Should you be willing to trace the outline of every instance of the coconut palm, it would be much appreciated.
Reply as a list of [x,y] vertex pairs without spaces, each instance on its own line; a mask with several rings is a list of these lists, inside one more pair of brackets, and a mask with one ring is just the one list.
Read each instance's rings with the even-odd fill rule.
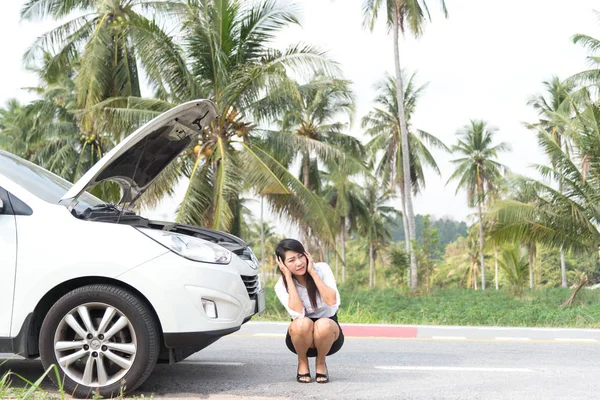
[[119,0],[102,1],[76,0],[72,1],[56,0],[28,0],[21,12],[21,17],[26,20],[40,20],[50,18],[67,21],[37,39],[25,55],[25,61],[29,64],[35,64],[49,50],[54,54],[45,67],[51,70],[65,70],[77,65],[77,73],[75,77],[77,108],[84,111],[80,116],[80,128],[90,141],[95,137],[104,134],[106,128],[98,114],[99,108],[95,106],[109,98],[141,95],[140,78],[142,70],[152,86],[158,86],[171,77],[169,68],[173,64],[185,64],[172,38],[153,20],[147,19],[146,14],[165,15],[177,6],[182,9],[182,1]]
[[[294,90],[290,92],[284,103],[283,117],[279,122],[280,130],[298,137],[291,142],[287,140],[283,142],[293,144],[285,153],[291,153],[287,160],[290,164],[299,159],[301,168],[300,172],[302,180],[305,186],[317,192],[321,189],[319,183],[319,162],[324,163],[331,160],[321,158],[319,152],[310,151],[316,146],[327,148],[337,148],[357,158],[362,156],[364,152],[360,141],[344,133],[347,128],[348,124],[339,122],[343,116],[351,121],[354,110],[354,101],[349,81],[345,80],[332,78],[322,73],[317,73],[305,84],[296,83]],[[330,163],[328,166],[330,170],[340,167]],[[271,95],[269,99],[275,97],[277,101],[281,101],[280,97]]]
[[[350,188],[348,179],[351,174],[358,172],[368,173],[363,162],[365,151],[359,140],[345,133],[354,113],[354,101],[349,81],[329,77],[325,74],[318,72],[309,78],[305,84],[296,83],[290,88],[272,92],[259,107],[260,110],[278,109],[276,103],[283,103],[282,115],[278,122],[280,132],[270,132],[267,146],[282,156],[279,160],[289,167],[297,163],[300,165],[300,178],[305,186],[318,194],[323,190],[322,175],[328,178],[334,187],[329,189],[331,204],[336,207],[340,218],[340,231],[342,239],[342,282],[345,282],[345,246],[346,220],[349,214],[346,199],[336,203],[338,188],[342,197],[347,197],[346,188]],[[349,122],[339,122],[344,119]]]
[[349,175],[337,169],[332,169],[331,172],[323,174],[327,183],[323,192],[324,197],[334,209],[339,220],[339,228],[341,243],[342,277],[342,284],[346,279],[346,241],[347,233],[357,230],[358,225],[360,221],[368,217],[368,208],[364,202],[363,189],[359,184],[353,181]]
[[[281,110],[272,108],[283,104],[267,100],[267,94],[294,92],[295,86],[287,76],[287,71],[319,70],[328,73],[336,71],[336,66],[320,52],[308,46],[292,46],[282,52],[269,47],[276,34],[287,25],[297,23],[294,11],[267,1],[250,6],[237,1],[196,1],[188,1],[182,14],[182,46],[188,65],[170,64],[170,70],[175,79],[165,79],[165,85],[157,91],[169,95],[153,101],[130,99],[129,107],[106,106],[121,121],[131,122],[179,102],[199,97],[213,98],[220,116],[204,132],[197,144],[197,153],[192,152],[193,144],[186,155],[180,158],[180,169],[189,179],[186,194],[179,208],[177,220],[239,233],[239,214],[241,194],[245,192],[264,195],[272,210],[295,221],[301,221],[310,228],[310,233],[332,242],[337,224],[333,212],[327,203],[304,186],[300,180],[290,173],[282,159],[281,149],[268,148],[267,143],[272,132],[258,127],[262,118],[280,114]],[[344,154],[338,151],[336,155],[343,159]],[[290,148],[289,142],[283,149]]]
[[[379,13],[383,8],[386,12],[386,23],[393,33],[393,46],[395,66],[396,96],[401,133],[401,149],[403,165],[406,216],[408,220],[406,237],[409,239],[409,252],[411,259],[411,288],[414,292],[417,288],[417,271],[416,256],[410,245],[415,239],[415,220],[412,202],[409,156],[409,136],[404,105],[404,90],[401,69],[399,47],[399,37],[400,31],[404,34],[407,30],[416,37],[421,36],[425,23],[431,18],[426,0],[366,0],[363,7],[364,17],[364,25],[373,30]],[[446,17],[447,11],[444,0],[438,0]]]
[[[477,283],[479,272],[478,265],[480,258],[479,237],[476,225],[472,225],[469,229],[466,237],[459,237],[457,241],[449,245],[446,251],[446,264],[451,268],[446,274],[446,279],[456,275],[460,277],[458,284],[464,285],[468,288],[478,289]],[[453,253],[453,255],[449,257],[449,253]]]
[[[528,103],[537,111],[540,118],[538,123],[528,125],[530,128],[536,131],[542,129],[549,133],[561,148],[568,149],[568,142],[565,136],[565,122],[573,113],[573,96],[575,89],[574,79],[562,81],[557,77],[552,77],[551,81],[544,81],[543,84],[546,90],[546,96],[542,95],[538,95],[532,98]],[[561,249],[560,265],[561,269],[562,286],[567,288],[567,281],[565,257],[565,251]]]
[[0,110],[0,148],[11,152],[21,157],[31,160],[36,153],[39,140],[39,131],[33,130],[33,120],[27,114],[27,106],[23,105],[15,99],[12,99],[7,102],[5,107]]
[[528,270],[531,270],[531,265],[528,266],[527,253],[524,249],[520,249],[518,245],[502,245],[500,255],[499,264],[505,278],[512,292],[516,295],[522,295],[527,280]]
[[399,213],[395,208],[388,205],[391,199],[391,192],[386,189],[382,189],[380,185],[375,182],[371,181],[364,187],[364,198],[363,202],[366,207],[367,212],[360,222],[359,231],[360,235],[367,238],[369,245],[369,288],[372,288],[374,284],[374,267],[377,257],[378,252],[391,237],[391,232],[390,227],[394,225],[394,221],[399,217]]
[[452,153],[461,157],[450,161],[457,167],[447,182],[458,180],[456,193],[462,189],[467,190],[468,203],[471,207],[478,205],[480,258],[482,290],[485,290],[485,275],[484,254],[483,250],[484,242],[483,204],[488,193],[494,192],[506,168],[496,160],[498,153],[509,149],[508,145],[504,142],[492,146],[493,137],[497,130],[489,127],[484,121],[472,121],[456,134],[459,136],[457,143],[452,148]]
[[538,141],[550,159],[551,166],[538,165],[537,168],[544,178],[554,178],[563,190],[559,190],[549,184],[524,177],[518,178],[534,192],[533,199],[527,202],[508,200],[501,202],[493,212],[494,216],[504,227],[494,235],[506,241],[518,241],[528,238],[543,246],[557,248],[575,252],[596,252],[600,237],[598,227],[600,223],[600,214],[597,205],[600,200],[600,135],[600,106],[590,101],[574,118],[564,119],[567,127],[565,132],[572,142],[572,148],[568,153],[555,139],[551,134],[543,130],[537,130]]
[[[402,213],[406,215],[405,191],[401,142],[402,142],[400,123],[398,112],[395,79],[387,74],[386,77],[376,85],[378,94],[376,98],[376,107],[362,119],[362,127],[368,135],[372,137],[367,146],[374,158],[381,155],[375,167],[375,173],[394,190],[399,189],[402,201]],[[425,180],[424,167],[426,166],[432,169],[441,177],[440,171],[434,158],[428,149],[427,144],[432,147],[449,151],[445,144],[434,136],[422,130],[414,129],[411,125],[411,118],[415,110],[418,100],[425,89],[427,85],[417,86],[415,82],[415,74],[413,73],[408,80],[404,79],[407,83],[405,88],[404,101],[404,107],[409,134],[410,177],[412,193],[417,194],[425,187]],[[405,244],[409,253],[408,218],[403,218],[404,230],[407,238]]]
[[[527,204],[536,201],[536,194],[534,189],[524,181],[519,179],[511,179],[508,197],[512,200]],[[529,285],[530,289],[533,289],[534,283],[534,262],[537,252],[537,244],[534,237],[523,237],[520,241],[521,245],[525,245],[529,259],[528,263],[529,277]],[[501,223],[496,222],[490,226],[487,237],[489,237],[495,246],[502,245],[514,245],[514,241],[507,243],[503,243],[494,239],[497,231],[502,231],[504,227]],[[532,223],[531,230],[535,229]]]
[[[270,131],[267,146],[280,156],[280,161],[289,167],[300,164],[300,178],[304,185],[319,195],[323,190],[322,174],[350,175],[357,172],[369,174],[363,161],[365,151],[359,140],[345,133],[352,119],[354,108],[354,101],[349,81],[333,78],[319,72],[308,78],[306,83],[296,83],[290,88],[286,87],[272,92],[260,105],[259,110],[277,109],[277,103],[282,104],[281,115],[277,122],[280,131]],[[345,281],[345,253],[342,245],[342,281]],[[310,235],[304,232],[306,242],[312,242]]]
[[[2,129],[5,139],[11,138],[7,149],[71,181],[75,181],[103,156],[105,151],[113,147],[115,143],[111,135],[103,134],[89,136],[81,132],[76,104],[76,90],[73,78],[74,72],[73,68],[59,69],[47,68],[52,56],[46,53],[41,67],[28,68],[39,76],[39,86],[26,88],[30,92],[36,94],[38,98],[22,108],[20,120],[26,124],[26,129],[20,137],[14,136],[16,124],[11,125],[9,129]],[[119,200],[120,192],[117,185],[104,183],[94,188],[91,192],[107,201],[115,202]],[[23,146],[27,146],[27,151],[18,150]]]
[[600,40],[585,34],[575,34],[572,39],[574,44],[578,44],[592,53],[587,58],[590,68],[584,71],[579,72],[567,79],[568,84],[575,84],[585,86],[596,86],[600,80],[600,60],[598,57],[598,51],[600,48]]

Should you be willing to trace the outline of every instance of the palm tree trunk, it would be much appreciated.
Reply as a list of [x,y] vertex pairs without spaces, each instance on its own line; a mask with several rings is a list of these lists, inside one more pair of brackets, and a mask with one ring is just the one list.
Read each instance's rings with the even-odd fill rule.
[[374,265],[374,247],[372,241],[369,246],[369,289],[372,289],[373,285]]
[[[303,165],[303,183],[307,190],[309,190],[310,178],[309,170],[310,166],[310,156],[308,152],[304,153],[302,161]],[[309,247],[309,241],[310,239],[306,229],[301,229],[301,237],[305,247]]]
[[345,217],[342,217],[341,228],[341,238],[342,250],[341,254],[342,260],[341,259],[342,265],[342,283],[345,283],[346,278],[345,257],[345,238],[346,224]]
[[476,271],[477,273],[476,263],[477,262],[473,263],[472,274],[473,272],[473,277],[472,279],[474,290],[478,290],[477,282]]
[[308,189],[310,181],[310,176],[309,172],[310,166],[310,157],[308,153],[305,153],[303,157],[303,182],[304,186]]
[[564,250],[561,250],[561,267],[562,287],[568,287],[566,271],[565,255]]
[[533,265],[533,244],[530,244],[529,249],[529,276],[530,280],[529,285],[530,289],[533,289],[534,282]]
[[404,91],[401,70],[399,47],[399,7],[397,4],[393,13],[393,24],[394,32],[393,36],[396,83],[398,110],[401,132],[401,141],[404,189],[405,193],[406,215],[408,219],[408,233],[407,237],[409,241],[408,245],[411,262],[411,291],[416,291],[418,286],[417,275],[417,263],[416,256],[412,248],[413,243],[415,239],[415,220],[412,201],[411,190],[410,164],[408,138],[408,134],[404,104]]
[[264,196],[261,196],[261,211],[260,215],[261,231],[261,270],[263,271],[262,275],[263,281],[263,286],[266,281],[266,279],[264,266],[265,258],[265,244],[264,225],[263,210]]
[[[404,237],[406,253],[408,256],[410,253],[410,245],[408,233],[409,229],[408,228],[408,224],[406,210],[406,205],[404,197],[404,188],[402,187],[400,191],[401,200],[402,204],[402,219],[405,239]],[[411,271],[409,268],[408,275],[408,284],[410,287],[411,281]]]
[[[561,249],[560,259],[561,267],[561,287],[565,287],[564,288],[568,287],[566,272],[565,254],[563,249]],[[563,184],[561,180],[559,180],[559,190],[562,195],[563,192]],[[558,143],[562,150],[562,145],[560,140],[561,138],[559,134],[558,137]],[[565,150],[568,150],[568,146],[565,140],[564,146],[565,144]],[[554,163],[553,166],[554,168]]]
[[495,286],[496,290],[499,290],[498,275],[498,250],[496,246],[495,251]]
[[479,220],[479,231],[480,235],[479,246],[480,253],[481,273],[481,286],[482,290],[485,290],[485,275],[484,254],[483,250],[484,246],[484,240],[483,225],[482,208],[481,201],[480,198],[478,202]]
[[335,274],[336,280],[339,280],[338,264],[339,264],[338,256],[337,251],[337,243],[335,246],[334,258],[335,256]]

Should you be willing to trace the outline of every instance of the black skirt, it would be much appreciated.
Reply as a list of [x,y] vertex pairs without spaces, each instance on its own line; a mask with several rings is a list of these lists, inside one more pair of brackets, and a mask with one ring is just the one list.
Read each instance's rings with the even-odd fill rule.
[[[327,355],[328,356],[334,354],[340,350],[344,342],[344,337],[343,332],[338,322],[337,314],[329,318],[338,324],[339,331],[339,335],[332,345]],[[288,328],[286,337],[285,342],[289,350],[296,354],[297,354],[292,341]],[[317,357],[317,349],[310,347],[307,352],[307,357]],[[309,318],[314,322],[321,318]]]

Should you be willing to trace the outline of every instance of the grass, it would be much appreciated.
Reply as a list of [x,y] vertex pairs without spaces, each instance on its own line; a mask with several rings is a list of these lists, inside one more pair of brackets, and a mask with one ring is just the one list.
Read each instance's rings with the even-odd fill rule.
[[[359,323],[413,324],[434,325],[495,326],[547,327],[600,328],[600,292],[593,290],[580,290],[572,306],[560,310],[560,306],[571,294],[573,289],[540,289],[526,292],[521,298],[517,298],[506,292],[493,289],[478,291],[463,289],[441,289],[433,291],[427,296],[414,296],[405,291],[390,289],[351,291],[340,289],[342,303],[338,315],[340,322]],[[289,317],[270,287],[266,289],[266,308],[264,313],[254,320],[289,321]]]
[[[27,400],[48,399],[64,399],[64,392],[61,384],[58,388],[58,394],[50,394],[44,390],[40,386],[45,378],[51,373],[55,373],[58,378],[59,374],[58,368],[54,365],[45,371],[43,375],[38,378],[34,383],[21,376],[13,372],[9,371],[3,374],[0,378],[0,398],[4,399],[6,398]],[[15,378],[26,385],[23,387],[14,387],[12,384]],[[0,362],[0,366],[8,361]]]
[[[59,375],[59,370],[56,365],[52,365],[34,383],[21,376],[13,372],[9,371],[0,376],[0,399],[38,400],[63,400],[67,398],[61,383],[58,388],[58,392],[50,393],[43,389],[41,385],[45,378],[50,374],[56,374],[57,381],[61,382]],[[96,400],[104,398],[95,394],[92,399]],[[151,399],[154,397],[145,397],[143,394],[139,399]],[[15,379],[19,381],[19,385],[16,386],[13,384]],[[124,399],[123,394],[121,394],[115,399]],[[9,360],[0,363],[1,366]],[[132,399],[138,399],[135,395]]]

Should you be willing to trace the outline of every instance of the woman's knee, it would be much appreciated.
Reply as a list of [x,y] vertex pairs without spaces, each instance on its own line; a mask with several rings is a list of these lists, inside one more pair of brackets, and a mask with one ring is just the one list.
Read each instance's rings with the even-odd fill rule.
[[325,337],[333,334],[336,338],[338,334],[338,328],[335,322],[328,318],[321,318],[314,322],[314,326],[313,330],[315,338]]
[[314,327],[313,321],[309,318],[305,317],[303,318],[299,318],[294,320],[290,325],[289,331],[291,335],[300,334],[308,334],[313,332],[313,325]]

